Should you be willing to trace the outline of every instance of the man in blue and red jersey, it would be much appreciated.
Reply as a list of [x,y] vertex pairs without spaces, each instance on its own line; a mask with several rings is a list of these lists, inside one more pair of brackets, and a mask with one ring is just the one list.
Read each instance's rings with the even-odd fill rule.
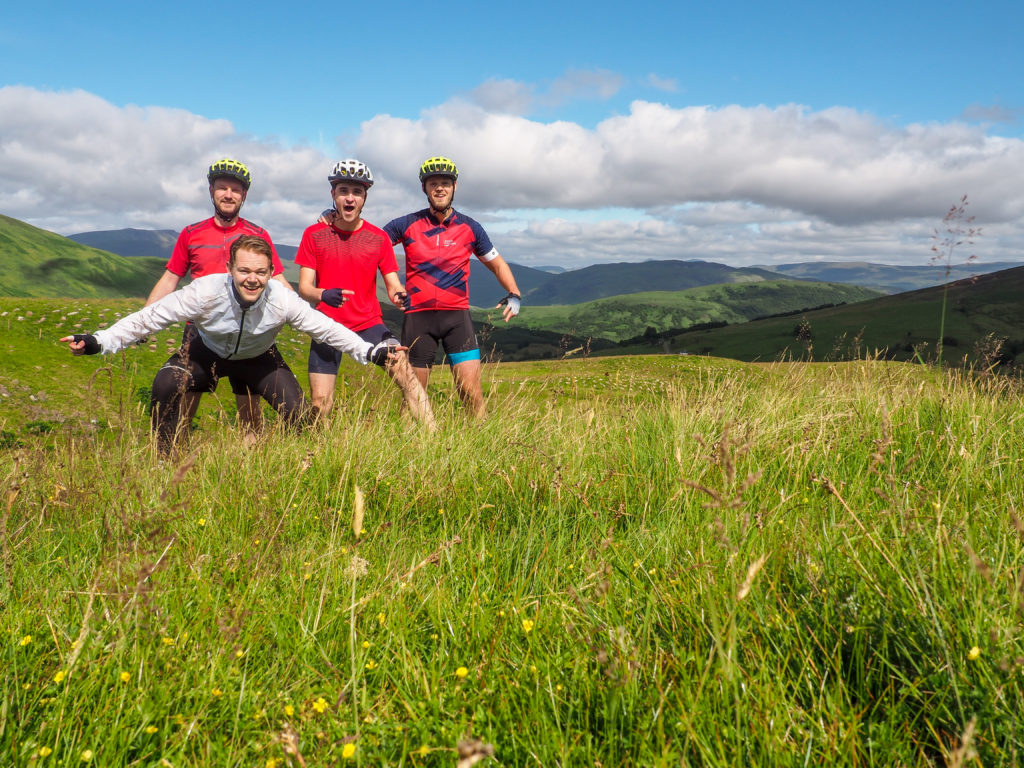
[[391,300],[404,300],[403,343],[409,347],[409,360],[425,390],[439,343],[446,353],[460,397],[476,416],[483,416],[485,408],[482,392],[480,352],[469,311],[468,283],[471,257],[475,254],[494,275],[508,294],[497,306],[502,307],[505,323],[518,314],[521,304],[520,293],[510,267],[494,248],[479,223],[452,208],[458,177],[456,165],[446,157],[432,157],[423,163],[419,172],[421,187],[427,197],[428,208],[396,219],[385,225],[384,230],[393,244],[402,243],[406,258],[406,293],[397,296],[389,291]]
[[[245,234],[264,239],[271,247],[273,278],[291,289],[283,274],[283,267],[268,233],[262,228],[240,217],[240,212],[251,184],[251,174],[243,163],[227,158],[211,163],[207,176],[210,196],[214,209],[214,217],[187,226],[180,233],[165,270],[146,300],[146,307],[175,291],[181,279],[187,275],[193,279],[211,274],[226,273],[232,243]],[[240,424],[250,433],[258,432],[262,424],[260,399],[240,378],[228,377],[236,398]],[[199,396],[186,392],[183,410],[191,418],[199,404]],[[187,352],[187,346],[194,334],[192,326],[187,324],[182,340],[182,348]],[[279,354],[275,345],[271,354]]]
[[[364,340],[376,345],[390,339],[397,340],[384,324],[376,290],[376,276],[379,271],[389,296],[398,297],[405,293],[397,275],[397,264],[390,240],[384,232],[360,217],[374,179],[370,169],[359,160],[345,159],[336,164],[328,177],[334,204],[332,224],[317,222],[304,231],[296,257],[296,264],[300,267],[299,294],[327,316],[355,332]],[[338,370],[342,355],[337,348],[313,339],[310,346],[308,368],[311,398],[316,412],[325,416],[332,408]],[[426,394],[403,352],[380,361],[403,394],[405,405],[414,417],[432,427],[434,420]]]

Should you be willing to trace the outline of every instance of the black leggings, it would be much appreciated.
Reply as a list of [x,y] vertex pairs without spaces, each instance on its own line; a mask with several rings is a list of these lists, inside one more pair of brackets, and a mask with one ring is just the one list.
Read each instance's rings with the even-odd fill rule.
[[161,452],[168,452],[179,434],[187,425],[183,425],[182,401],[185,392],[201,393],[214,391],[220,378],[227,375],[235,382],[244,383],[250,393],[262,397],[276,410],[285,424],[298,428],[305,422],[308,410],[301,386],[275,346],[257,357],[244,359],[224,359],[209,350],[196,334],[168,359],[155,376],[151,391],[151,421]]

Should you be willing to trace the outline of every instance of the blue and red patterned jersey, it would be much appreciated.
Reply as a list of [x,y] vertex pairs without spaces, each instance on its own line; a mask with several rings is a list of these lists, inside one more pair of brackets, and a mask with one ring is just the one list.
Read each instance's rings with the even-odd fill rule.
[[407,312],[430,310],[468,309],[469,305],[468,282],[472,254],[486,261],[493,252],[491,241],[481,226],[474,220],[454,210],[440,225],[427,208],[417,212],[392,220],[383,228],[393,244],[402,243],[406,259],[406,276],[405,287],[410,299],[410,307]]

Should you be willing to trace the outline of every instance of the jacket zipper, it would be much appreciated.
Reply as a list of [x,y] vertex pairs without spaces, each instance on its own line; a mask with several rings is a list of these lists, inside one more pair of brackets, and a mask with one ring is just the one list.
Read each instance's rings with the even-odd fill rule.
[[248,308],[242,308],[242,312],[240,321],[238,334],[233,352],[229,355],[229,359],[237,353],[244,330],[244,324],[245,318]]

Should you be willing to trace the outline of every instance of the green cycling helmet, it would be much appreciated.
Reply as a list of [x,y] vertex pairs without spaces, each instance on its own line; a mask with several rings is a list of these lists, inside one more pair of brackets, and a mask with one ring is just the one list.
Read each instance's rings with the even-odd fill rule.
[[450,178],[455,182],[458,178],[458,170],[453,161],[446,157],[440,156],[436,156],[428,159],[421,165],[419,172],[419,179],[423,184],[429,176],[441,176]]
[[251,182],[251,176],[247,167],[243,163],[227,158],[215,161],[210,167],[207,176],[209,184],[212,184],[216,178],[223,177],[233,178],[239,181],[243,186],[245,190],[249,189]]

